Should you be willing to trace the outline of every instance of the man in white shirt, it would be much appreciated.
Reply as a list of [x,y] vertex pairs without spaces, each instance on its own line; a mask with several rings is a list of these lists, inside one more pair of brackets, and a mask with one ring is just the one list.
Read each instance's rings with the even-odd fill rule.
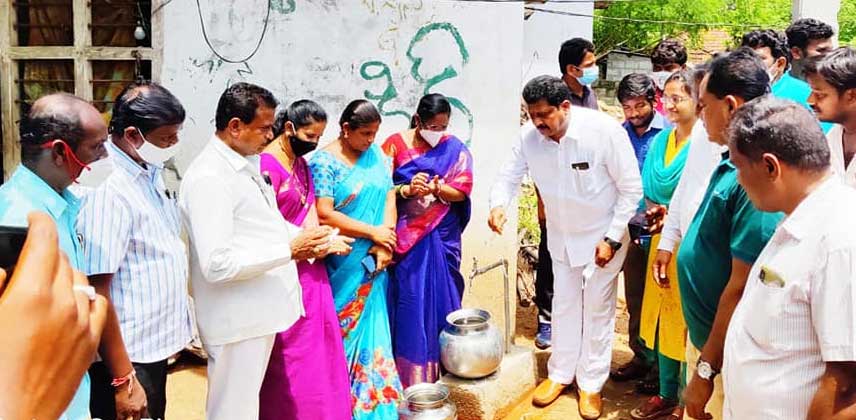
[[279,212],[272,188],[259,172],[259,154],[273,138],[274,113],[277,102],[267,89],[247,83],[235,83],[220,96],[216,113],[216,132],[186,172],[179,191],[179,207],[190,237],[191,251],[190,261],[192,290],[201,337],[208,355],[208,383],[207,418],[214,420],[258,419],[258,397],[276,334],[287,329],[304,313],[295,261],[323,257],[334,248],[330,243],[331,228],[323,227],[298,232],[298,228],[286,222]]
[[833,172],[841,178],[847,186],[856,187],[856,165],[852,159],[856,151],[856,50],[850,47],[841,47],[824,56],[808,59],[803,71],[812,90],[808,102],[821,121],[836,123],[827,133],[831,154],[831,164]]
[[[90,373],[92,380],[91,412],[94,418],[109,420],[139,416],[145,410],[152,419],[165,418],[167,359],[182,349],[190,340],[191,331],[187,287],[187,253],[181,237],[181,223],[174,193],[167,190],[162,177],[163,163],[173,155],[179,144],[178,133],[185,118],[185,110],[177,98],[165,88],[156,84],[131,84],[118,95],[114,104],[110,125],[111,141],[107,143],[110,163],[114,169],[102,184],[85,196],[81,212],[77,220],[77,229],[83,238],[84,268],[92,283],[111,304],[100,350],[102,360],[93,364]],[[129,382],[123,386],[114,386],[127,377]]]
[[548,244],[552,257],[555,278],[553,304],[553,352],[548,365],[549,378],[537,388],[532,402],[541,406],[551,404],[575,378],[580,396],[580,413],[585,420],[599,418],[602,408],[600,392],[609,374],[615,317],[616,279],[626,254],[627,224],[633,215],[642,196],[642,187],[636,158],[626,132],[617,121],[603,113],[579,107],[571,108],[571,92],[561,79],[550,76],[539,76],[527,83],[522,93],[532,122],[523,127],[520,139],[512,146],[510,159],[503,167],[491,191],[489,226],[500,234],[506,220],[505,208],[510,205],[524,176],[529,173],[541,195],[547,216]]
[[856,383],[856,227],[852,213],[856,205],[856,191],[843,185],[829,170],[830,153],[822,132],[810,112],[794,103],[771,98],[763,98],[748,103],[737,111],[730,126],[729,145],[731,158],[738,171],[738,180],[755,206],[761,211],[786,213],[785,217],[753,265],[742,296],[734,312],[727,330],[723,360],[724,418],[762,420],[855,419],[854,389]]

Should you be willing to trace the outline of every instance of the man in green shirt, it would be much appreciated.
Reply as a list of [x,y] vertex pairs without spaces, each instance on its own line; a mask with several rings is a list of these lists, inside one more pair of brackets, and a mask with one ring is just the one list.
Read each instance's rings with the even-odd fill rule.
[[[711,178],[705,196],[685,237],[681,244],[677,255],[679,284],[684,314],[688,330],[687,354],[688,386],[685,392],[686,418],[707,419],[721,419],[723,398],[721,380],[713,380],[721,367],[725,333],[732,313],[742,294],[749,269],[774,231],[782,215],[759,212],[752,204],[737,179],[737,172],[726,152]],[[699,88],[699,104],[710,141],[723,145],[727,145],[727,127],[734,112],[746,102],[769,93],[769,78],[766,66],[750,48],[740,48],[713,61]]]

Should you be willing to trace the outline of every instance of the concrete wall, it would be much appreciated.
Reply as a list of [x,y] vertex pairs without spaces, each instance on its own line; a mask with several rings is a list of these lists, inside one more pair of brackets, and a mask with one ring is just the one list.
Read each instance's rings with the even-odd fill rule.
[[[464,236],[463,271],[466,277],[476,256],[481,264],[508,257],[514,270],[516,236],[513,227],[501,238],[490,233],[486,225],[488,191],[512,141],[519,132],[519,101],[521,52],[523,33],[522,4],[416,0],[317,0],[313,1],[273,0],[267,30],[263,31],[268,0],[201,0],[201,15],[210,43],[218,53],[230,59],[243,59],[251,53],[264,32],[258,52],[245,62],[233,65],[217,58],[204,40],[196,1],[171,2],[165,17],[163,83],[183,101],[189,113],[181,136],[184,148],[176,161],[179,172],[184,170],[211,136],[217,100],[224,88],[235,81],[249,81],[269,88],[285,103],[308,97],[323,105],[332,118],[322,142],[333,140],[338,133],[335,122],[345,105],[352,99],[369,98],[380,107],[385,118],[377,142],[406,127],[420,97],[427,92],[441,92],[454,99],[451,132],[468,141],[475,159],[475,182],[472,220]],[[502,277],[498,271],[477,278],[465,295],[465,306],[485,308],[493,313],[498,325],[502,327]],[[508,225],[516,226],[515,218]]]
[[605,81],[620,82],[623,77],[632,73],[642,73],[649,74],[652,70],[652,65],[649,57],[614,52],[607,55],[606,69],[607,67]]
[[[593,36],[592,21],[591,17],[561,15],[542,12],[534,12],[529,19],[524,21],[524,41],[522,67],[522,83],[525,83],[532,78],[543,74],[560,75],[558,60],[558,54],[561,44],[566,40],[576,37],[580,37],[591,40]],[[543,4],[533,3],[529,6],[543,9],[574,13],[591,16],[593,12],[593,2],[565,3],[557,3],[553,4],[549,3]]]

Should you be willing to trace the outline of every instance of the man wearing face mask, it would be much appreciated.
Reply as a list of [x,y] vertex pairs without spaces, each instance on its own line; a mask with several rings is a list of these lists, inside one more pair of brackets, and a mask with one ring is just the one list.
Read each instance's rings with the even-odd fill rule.
[[93,285],[110,302],[107,321],[99,351],[101,359],[89,368],[92,379],[92,416],[103,420],[137,418],[146,410],[149,418],[164,418],[166,401],[167,359],[189,343],[191,331],[187,291],[187,252],[180,236],[181,228],[175,193],[166,188],[162,175],[164,162],[174,155],[179,145],[178,133],[185,118],[185,111],[178,99],[162,86],[155,84],[131,84],[116,97],[110,123],[109,161],[113,169],[104,182],[86,195],[77,227],[84,238],[85,271]]
[[[748,47],[754,50],[765,64],[770,80],[771,94],[776,97],[793,101],[809,109],[808,98],[811,93],[811,88],[807,83],[792,76],[789,71],[791,54],[788,48],[787,39],[784,33],[769,29],[764,30],[756,30],[746,33],[743,37],[741,46]],[[824,132],[828,132],[831,127],[830,123],[820,123]]]
[[[84,263],[82,245],[74,226],[80,209],[80,201],[67,189],[89,164],[107,155],[104,146],[108,131],[99,112],[84,100],[68,94],[60,93],[42,97],[35,102],[27,115],[22,118],[20,125],[21,163],[7,182],[0,187],[0,224],[27,227],[27,213],[34,211],[47,212],[56,223],[60,249],[65,253],[72,268],[83,271]],[[85,374],[75,395],[60,420],[81,420],[90,418],[89,409],[90,381],[89,376]],[[67,349],[54,348],[41,350],[62,352]]]
[[564,42],[561,46],[559,54],[559,62],[562,79],[571,91],[571,104],[578,107],[582,107],[599,110],[597,97],[592,87],[599,77],[599,70],[596,64],[595,47],[590,41],[582,38],[574,38]]
[[658,43],[652,51],[651,55],[652,71],[651,78],[653,79],[657,89],[655,110],[662,115],[666,114],[661,98],[665,85],[666,80],[675,72],[685,69],[688,58],[687,49],[680,40],[674,39],[664,39]]

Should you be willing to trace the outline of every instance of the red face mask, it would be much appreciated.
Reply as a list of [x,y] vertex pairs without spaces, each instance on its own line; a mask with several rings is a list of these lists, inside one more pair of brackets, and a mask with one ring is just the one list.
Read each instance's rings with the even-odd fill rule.
[[41,148],[46,149],[51,149],[58,143],[64,145],[64,156],[66,163],[66,170],[72,182],[77,184],[77,180],[83,170],[92,170],[89,166],[83,163],[76,155],[71,148],[65,141],[57,139],[49,142],[42,145]]

